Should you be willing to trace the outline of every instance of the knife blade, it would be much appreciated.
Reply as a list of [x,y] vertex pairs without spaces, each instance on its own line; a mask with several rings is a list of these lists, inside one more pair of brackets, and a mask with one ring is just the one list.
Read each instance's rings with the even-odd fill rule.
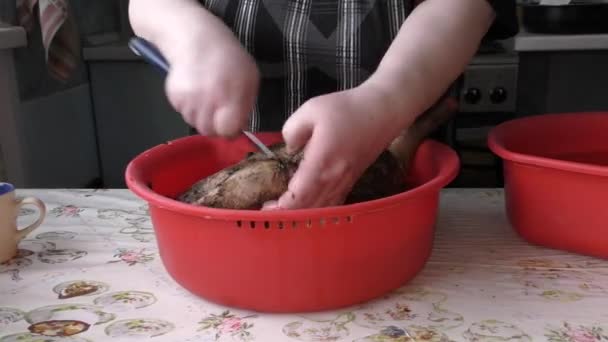
[[[165,77],[169,70],[169,63],[159,50],[150,42],[140,37],[132,37],[128,44],[129,48],[137,55],[143,58],[147,62],[158,69]],[[269,157],[276,158],[276,155],[263,143],[254,135],[250,131],[242,130],[245,136],[260,150]]]
[[245,130],[241,131],[256,145],[259,149],[269,157],[272,158],[276,158],[276,155],[263,143],[254,135],[250,132]]

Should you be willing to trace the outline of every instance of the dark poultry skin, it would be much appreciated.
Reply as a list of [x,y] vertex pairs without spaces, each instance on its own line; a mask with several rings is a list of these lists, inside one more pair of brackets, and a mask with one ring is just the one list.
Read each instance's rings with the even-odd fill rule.
[[289,180],[295,171],[302,157],[301,153],[294,155],[287,154],[283,144],[276,144],[268,147],[276,154],[277,158],[271,158],[262,153],[257,152],[250,154],[245,159],[234,165],[209,176],[196,183],[187,191],[177,199],[183,202],[206,207],[229,209],[260,209],[265,202],[276,199],[286,191]]
[[[181,202],[208,207],[225,209],[258,210],[266,202],[278,199],[287,190],[289,182],[303,156],[302,152],[291,155],[286,152],[285,145],[280,143],[268,147],[276,154],[276,158],[271,158],[260,152],[251,153],[245,159],[234,165],[219,171],[197,182],[177,198]],[[420,143],[438,127],[449,119],[456,109],[452,99],[446,98],[419,117],[412,126],[395,139],[391,144],[368,168],[354,185],[344,204],[363,202],[390,196],[407,190],[405,177],[411,161]]]

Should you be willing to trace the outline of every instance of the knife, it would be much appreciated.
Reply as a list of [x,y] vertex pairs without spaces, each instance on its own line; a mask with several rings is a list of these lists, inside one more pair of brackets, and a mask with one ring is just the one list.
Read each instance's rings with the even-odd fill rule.
[[[169,72],[169,63],[159,50],[150,42],[140,37],[132,37],[129,41],[128,46],[135,54],[143,58],[147,62],[158,69],[162,73],[165,75]],[[276,158],[275,152],[273,152],[251,132],[242,129],[242,133],[259,149],[270,158]]]
[[251,132],[244,130],[241,131],[265,154],[269,157],[272,158],[276,158],[276,155],[260,140],[253,134]]

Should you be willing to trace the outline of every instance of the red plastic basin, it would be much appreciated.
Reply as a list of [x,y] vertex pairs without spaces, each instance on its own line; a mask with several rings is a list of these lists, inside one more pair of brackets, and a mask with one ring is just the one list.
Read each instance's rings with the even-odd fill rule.
[[[402,286],[422,269],[431,252],[440,190],[456,176],[459,164],[457,156],[449,147],[434,141],[426,141],[419,148],[406,181],[416,188],[397,195],[369,202],[329,208],[280,211],[228,210],[192,206],[172,199],[199,179],[238,161],[254,147],[244,138],[229,140],[199,136],[191,136],[154,147],[133,159],[126,171],[126,182],[133,192],[148,202],[161,258],[168,273],[187,290],[206,299],[223,305],[267,312],[300,312],[334,309],[370,300]],[[257,134],[266,143],[280,141],[280,134]]]
[[608,113],[593,112],[589,113],[570,113],[539,115],[512,120],[499,125],[490,132],[488,139],[489,148],[504,160],[505,196],[507,216],[515,230],[528,241],[541,246],[604,258],[608,257],[608,138]]

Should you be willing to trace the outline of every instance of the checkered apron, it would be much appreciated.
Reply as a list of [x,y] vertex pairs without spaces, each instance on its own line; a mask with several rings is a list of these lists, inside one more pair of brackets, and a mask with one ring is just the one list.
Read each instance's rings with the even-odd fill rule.
[[251,115],[251,131],[280,131],[286,119],[304,102],[314,96],[355,87],[363,81],[374,71],[414,4],[406,0],[201,0],[202,4],[230,27],[246,49],[255,57],[262,75],[261,89]]

